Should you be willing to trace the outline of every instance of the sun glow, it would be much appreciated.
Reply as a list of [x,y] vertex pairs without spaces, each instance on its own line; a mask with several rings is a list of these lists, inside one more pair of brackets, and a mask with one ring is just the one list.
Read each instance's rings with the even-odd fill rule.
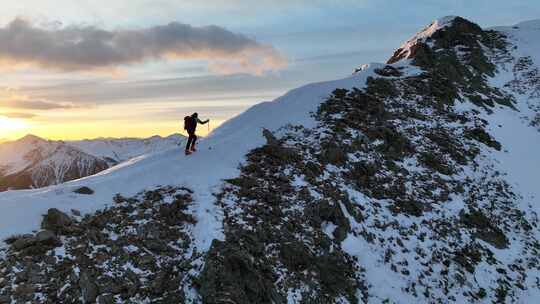
[[24,120],[20,119],[15,119],[9,118],[2,116],[0,116],[0,137],[11,137],[11,136],[13,132],[22,130],[27,128],[29,126],[28,125]]

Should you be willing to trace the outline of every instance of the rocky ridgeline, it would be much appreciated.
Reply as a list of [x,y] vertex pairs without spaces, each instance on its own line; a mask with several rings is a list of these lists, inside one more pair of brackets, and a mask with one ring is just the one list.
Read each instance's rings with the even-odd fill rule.
[[[201,295],[204,303],[287,303],[287,298],[297,300],[302,299],[308,303],[358,302],[359,296],[365,299],[367,292],[361,267],[353,257],[339,249],[340,242],[344,240],[350,228],[343,206],[356,216],[361,217],[358,207],[347,201],[342,205],[343,194],[330,178],[323,178],[325,168],[316,154],[310,140],[316,136],[313,130],[290,127],[291,134],[278,140],[268,131],[263,132],[267,139],[266,145],[247,154],[248,163],[242,168],[242,174],[237,178],[228,180],[223,192],[218,196],[218,202],[225,212],[225,242],[215,241],[207,257],[206,265],[201,276]],[[332,159],[339,156],[340,151],[335,151],[326,156]]]
[[[407,68],[388,65],[375,71],[378,76],[369,78],[365,89],[335,90],[314,116],[319,123],[318,128],[308,129],[298,126],[284,127],[275,135],[265,130],[267,145],[250,152],[238,178],[229,180],[218,200],[225,212],[225,241],[215,241],[208,255],[202,276],[201,295],[205,303],[327,303],[353,303],[369,301],[375,283],[365,270],[373,266],[355,256],[352,244],[372,253],[389,268],[387,281],[402,281],[402,291],[421,302],[459,302],[464,301],[515,302],[527,288],[540,288],[529,276],[528,270],[540,268],[537,217],[531,210],[524,212],[522,206],[532,202],[522,202],[489,158],[490,150],[505,149],[487,131],[488,122],[481,117],[481,111],[491,113],[494,106],[503,106],[513,111],[515,101],[512,95],[488,84],[487,78],[496,74],[497,64],[508,63],[510,47],[500,33],[484,30],[472,23],[457,17],[452,25],[439,30],[427,42],[416,45],[410,61],[423,72],[408,75]],[[483,273],[481,282],[475,278],[475,273]]]
[[200,256],[193,246],[190,228],[196,222],[189,210],[191,200],[191,191],[184,188],[166,187],[142,193],[132,198],[115,197],[115,205],[82,218],[76,210],[71,217],[55,209],[50,209],[43,219],[40,231],[35,234],[12,237],[6,241],[10,245],[0,261],[0,303],[82,303],[115,303],[119,301],[129,303],[181,303],[185,298],[185,290],[191,289],[191,272]]

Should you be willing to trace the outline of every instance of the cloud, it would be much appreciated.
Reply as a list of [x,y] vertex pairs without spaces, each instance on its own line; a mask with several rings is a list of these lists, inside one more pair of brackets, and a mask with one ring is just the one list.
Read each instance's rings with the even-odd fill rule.
[[113,69],[120,66],[137,64],[152,60],[174,60],[197,59],[208,60],[210,67],[222,73],[235,73],[239,72],[259,74],[284,68],[288,61],[272,46],[260,43],[241,34],[234,33],[218,26],[195,27],[190,25],[174,22],[164,25],[138,29],[123,29],[110,31],[91,26],[76,26],[43,28],[36,26],[29,21],[18,18],[0,29],[0,62],[12,65],[30,65],[48,69],[64,71],[88,71],[103,69]]
[[76,107],[72,104],[68,103],[59,103],[41,100],[14,99],[12,99],[5,101],[0,101],[0,107],[6,107],[20,109],[42,110],[65,109],[70,109]]
[[12,112],[6,113],[1,113],[0,111],[0,116],[6,117],[9,118],[29,119],[36,117],[36,115],[31,113]]

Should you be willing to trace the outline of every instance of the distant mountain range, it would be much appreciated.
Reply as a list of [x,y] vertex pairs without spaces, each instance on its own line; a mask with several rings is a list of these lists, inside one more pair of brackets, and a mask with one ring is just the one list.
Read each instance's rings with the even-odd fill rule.
[[124,138],[118,139],[108,138],[74,141],[61,141],[47,140],[34,135],[28,135],[18,140],[0,142],[0,190],[36,188],[57,184],[95,174],[129,159],[143,155],[150,154],[174,148],[184,141],[184,135],[174,134],[167,137],[154,136],[149,138],[140,139],[136,138]]

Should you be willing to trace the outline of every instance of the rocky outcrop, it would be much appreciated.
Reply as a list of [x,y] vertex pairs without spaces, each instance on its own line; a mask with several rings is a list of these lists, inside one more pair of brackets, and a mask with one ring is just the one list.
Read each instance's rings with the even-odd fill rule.
[[72,192],[85,195],[90,195],[94,194],[94,190],[91,189],[91,188],[85,186],[78,188]]
[[[325,303],[368,302],[373,287],[363,270],[370,265],[359,259],[354,247],[368,248],[383,260],[396,279],[404,282],[403,292],[423,302],[454,302],[488,300],[515,303],[526,283],[527,267],[540,267],[537,255],[536,220],[532,212],[522,213],[519,197],[508,183],[485,158],[490,153],[505,148],[488,133],[488,122],[478,113],[502,106],[513,112],[515,101],[510,94],[490,85],[487,79],[494,74],[497,61],[508,56],[508,46],[499,32],[487,31],[461,18],[456,18],[415,45],[408,57],[423,73],[409,75],[402,69],[388,65],[375,70],[376,76],[368,78],[365,89],[336,89],[313,116],[320,123],[314,130],[291,125],[276,132],[263,131],[267,144],[250,152],[238,178],[229,180],[218,200],[225,213],[225,240],[215,243],[208,255],[200,291],[204,301],[211,303],[269,303],[321,301]],[[488,284],[480,283],[474,276],[479,267],[491,278]],[[496,251],[509,249],[516,242],[521,244],[509,263],[507,254]],[[294,157],[284,157],[277,151],[294,151]],[[238,267],[229,268],[221,265],[235,264],[237,259],[243,260]],[[457,104],[469,104],[470,110],[458,110]],[[389,63],[404,59],[395,57]]]
[[116,197],[114,206],[91,215],[72,217],[56,209],[50,209],[44,217],[42,223],[43,230],[33,235],[16,236],[5,241],[9,244],[7,252],[0,252],[5,258],[0,259],[0,303],[22,302],[45,303],[114,303],[120,301],[127,303],[155,302],[164,303],[184,303],[192,282],[191,273],[196,271],[202,257],[193,246],[189,228],[196,222],[188,210],[192,199],[190,189],[165,187],[139,194],[132,198]]

